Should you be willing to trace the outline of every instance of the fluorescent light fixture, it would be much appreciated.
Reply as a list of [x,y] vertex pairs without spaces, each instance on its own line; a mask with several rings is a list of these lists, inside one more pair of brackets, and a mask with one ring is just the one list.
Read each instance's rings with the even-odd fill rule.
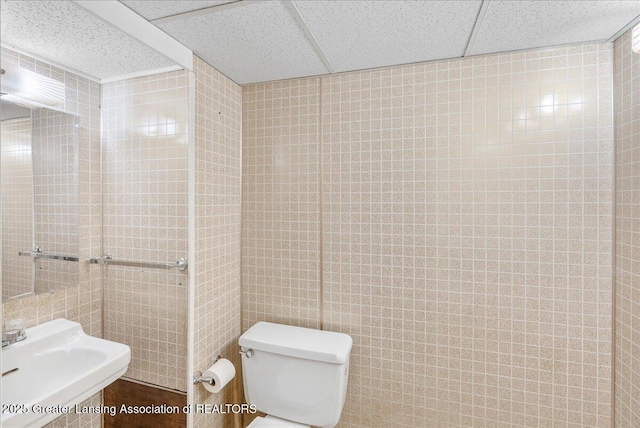
[[633,52],[638,53],[640,53],[640,24],[638,24],[633,28],[632,33],[632,48]]
[[60,107],[64,104],[65,94],[65,90],[64,83],[58,81],[12,64],[1,65],[2,71],[0,76],[1,98],[25,106],[38,108],[43,107]]

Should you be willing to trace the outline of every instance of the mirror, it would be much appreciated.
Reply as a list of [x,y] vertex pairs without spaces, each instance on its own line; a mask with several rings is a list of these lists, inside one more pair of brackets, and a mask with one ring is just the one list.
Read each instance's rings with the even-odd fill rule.
[[1,106],[1,154],[2,256],[2,301],[51,291],[78,283],[79,270],[78,257],[78,135],[78,118],[70,114],[42,107],[30,108],[24,103],[16,104],[3,99]]

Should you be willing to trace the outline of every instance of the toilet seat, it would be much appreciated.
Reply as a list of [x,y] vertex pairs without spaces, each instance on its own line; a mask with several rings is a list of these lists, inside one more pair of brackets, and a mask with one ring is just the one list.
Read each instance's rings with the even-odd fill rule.
[[258,417],[252,421],[250,425],[246,428],[310,428],[310,426],[301,424],[291,421],[282,419],[268,415],[265,417]]

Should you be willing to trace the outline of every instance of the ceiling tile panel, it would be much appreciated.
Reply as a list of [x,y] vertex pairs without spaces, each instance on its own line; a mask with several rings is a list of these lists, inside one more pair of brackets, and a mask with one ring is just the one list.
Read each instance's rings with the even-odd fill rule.
[[106,78],[120,76],[175,65],[172,61],[78,6],[69,1],[0,1],[1,37],[2,42],[51,60],[98,78]]
[[234,0],[209,0],[189,1],[185,0],[177,1],[138,0],[137,0],[119,0],[124,4],[134,11],[148,20],[151,20],[210,7],[233,2]]
[[607,40],[628,23],[640,14],[640,1],[605,1],[601,0],[567,1],[542,1],[538,0],[504,1],[490,0],[474,41],[468,54],[472,55],[501,52],[583,42]]
[[337,72],[463,56],[464,52],[482,1],[335,1],[294,1],[295,5],[333,67]]
[[286,7],[281,2],[267,1],[218,11],[156,24],[164,31],[191,49],[200,57],[236,82],[241,84],[323,74],[329,73],[304,33]]

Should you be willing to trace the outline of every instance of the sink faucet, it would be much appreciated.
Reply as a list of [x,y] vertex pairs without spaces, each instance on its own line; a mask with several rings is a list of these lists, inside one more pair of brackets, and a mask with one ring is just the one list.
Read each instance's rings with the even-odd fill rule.
[[26,333],[23,320],[14,320],[8,323],[7,322],[7,327],[2,333],[2,346],[3,348],[14,343],[21,341],[26,339]]

